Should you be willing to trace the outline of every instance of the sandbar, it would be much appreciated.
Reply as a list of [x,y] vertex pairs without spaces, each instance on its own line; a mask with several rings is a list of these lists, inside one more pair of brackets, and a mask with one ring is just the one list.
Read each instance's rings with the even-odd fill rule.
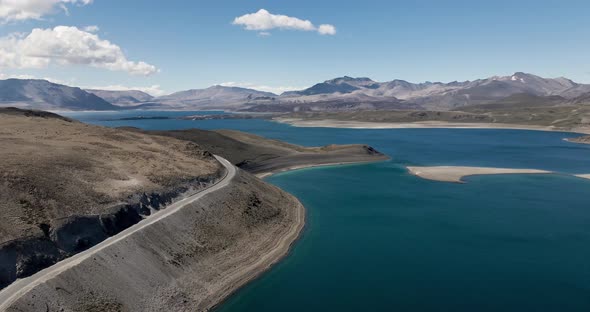
[[465,183],[462,179],[463,177],[475,175],[485,175],[508,174],[548,174],[553,172],[543,170],[531,169],[519,169],[501,168],[479,167],[446,166],[419,167],[413,166],[408,166],[407,168],[411,174],[425,179],[444,182]]
[[585,179],[590,179],[590,174],[578,174],[574,176]]

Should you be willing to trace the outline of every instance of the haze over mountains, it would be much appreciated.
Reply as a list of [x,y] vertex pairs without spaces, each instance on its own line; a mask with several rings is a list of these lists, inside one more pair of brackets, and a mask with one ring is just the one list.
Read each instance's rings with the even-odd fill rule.
[[269,101],[274,101],[277,95],[272,93],[237,87],[226,87],[217,85],[204,89],[194,89],[177,92],[166,96],[158,97],[155,101],[171,107],[194,109],[202,107],[205,108],[220,108],[231,109],[236,108],[253,103],[257,103]]
[[123,106],[135,105],[146,102],[151,101],[154,97],[144,92],[136,90],[122,91],[103,90],[89,89],[84,90],[96,95],[113,104]]
[[465,107],[477,106],[482,107],[517,107],[575,105],[590,103],[590,85],[577,83],[566,78],[544,78],[530,74],[518,72],[510,76],[498,76],[471,81],[443,83],[437,82],[412,83],[402,80],[394,80],[386,82],[377,82],[367,78],[341,77],[323,82],[303,90],[286,92],[280,95],[256,90],[236,87],[213,86],[205,89],[195,89],[183,91],[160,97],[155,97],[140,91],[127,91],[83,90],[40,80],[26,80],[12,79],[0,81],[0,106],[10,106],[54,110],[110,110],[142,108],[196,110],[221,109],[231,111],[270,112],[328,111],[381,110],[455,110]]
[[53,83],[43,80],[31,80],[10,79],[6,80],[0,80],[0,106],[11,106],[23,108],[29,108],[45,110],[115,110],[121,108],[110,103],[102,98],[75,87],[70,87]]

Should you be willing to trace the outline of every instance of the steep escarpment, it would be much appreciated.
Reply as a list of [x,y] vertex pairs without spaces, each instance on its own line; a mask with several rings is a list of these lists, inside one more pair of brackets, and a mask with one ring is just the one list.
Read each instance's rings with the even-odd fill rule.
[[200,311],[212,307],[236,289],[261,273],[287,253],[290,245],[303,228],[304,209],[295,198],[275,187],[265,183],[240,170],[229,185],[180,210],[176,213],[128,237],[119,243],[112,245],[68,270],[38,286],[12,304],[11,311]]
[[88,248],[136,223],[184,195],[201,189],[213,183],[223,175],[224,169],[210,153],[199,148],[193,143],[137,133],[86,125],[49,113],[1,108],[0,113],[0,173],[0,207],[3,217],[0,223],[0,289],[17,279],[28,276],[65,258]]

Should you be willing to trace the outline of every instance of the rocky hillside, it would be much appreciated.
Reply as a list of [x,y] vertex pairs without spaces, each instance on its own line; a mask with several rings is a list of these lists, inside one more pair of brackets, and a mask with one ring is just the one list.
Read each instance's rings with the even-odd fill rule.
[[50,113],[25,111],[13,109],[0,109],[0,173],[0,210],[4,217],[0,223],[0,288],[17,278],[27,276],[68,256],[85,249],[117,233],[167,204],[185,192],[203,187],[215,181],[223,174],[223,168],[209,153],[190,142],[126,131],[87,125]]
[[304,223],[304,209],[295,198],[275,187],[267,184],[241,170],[232,183],[222,191],[214,193],[141,231],[83,261],[71,269],[32,289],[11,306],[11,311],[120,311],[131,312],[162,311],[208,311],[234,291],[263,272],[287,253],[291,244],[299,234]]

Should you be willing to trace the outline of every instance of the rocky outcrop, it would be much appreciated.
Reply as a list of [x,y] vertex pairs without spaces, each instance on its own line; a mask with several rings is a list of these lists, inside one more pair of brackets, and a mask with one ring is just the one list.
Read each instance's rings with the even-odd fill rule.
[[40,236],[38,237],[31,237],[10,241],[0,245],[0,288],[4,288],[18,278],[30,276],[39,270],[50,266],[63,259],[65,255],[63,251],[59,250],[54,242],[45,237]]

